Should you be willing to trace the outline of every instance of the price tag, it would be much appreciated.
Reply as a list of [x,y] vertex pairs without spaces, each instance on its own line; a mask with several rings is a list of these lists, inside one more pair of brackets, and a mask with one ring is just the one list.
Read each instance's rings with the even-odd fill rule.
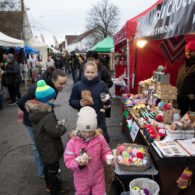
[[129,119],[131,120],[127,120],[127,126],[129,130],[130,131],[131,131],[133,122],[133,119]]
[[136,138],[140,128],[139,127],[135,121],[134,120],[130,134],[131,137],[133,142],[134,142]]

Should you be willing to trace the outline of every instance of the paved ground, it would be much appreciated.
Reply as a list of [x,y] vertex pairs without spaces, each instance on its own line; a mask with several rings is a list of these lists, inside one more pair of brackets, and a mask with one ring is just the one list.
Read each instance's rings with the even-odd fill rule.
[[[15,106],[10,107],[5,103],[3,110],[0,110],[0,178],[0,195],[48,195],[48,192],[45,191],[45,185],[44,180],[40,179],[37,174],[33,158],[32,148],[31,141],[28,134],[23,125],[17,122],[17,107]],[[76,120],[77,112],[68,105],[68,101],[70,94],[72,86],[72,82],[69,77],[68,83],[63,92],[59,93],[56,103],[60,106],[56,106],[55,112],[58,118],[61,119],[66,118],[68,121],[67,126],[68,130],[74,129]],[[111,141],[110,145],[112,149],[115,148],[117,144],[125,142],[126,140],[123,134],[121,134],[121,125],[122,113],[119,99],[113,99],[112,110],[112,118],[107,120],[107,124]],[[70,189],[67,195],[74,195],[74,187],[72,181],[72,173],[64,167],[63,161],[61,161],[61,166],[62,172],[60,176],[63,180],[65,184],[65,188],[69,188]],[[68,139],[68,131],[63,137],[63,142],[65,146]],[[115,186],[113,183],[111,191],[108,195],[115,195]]]

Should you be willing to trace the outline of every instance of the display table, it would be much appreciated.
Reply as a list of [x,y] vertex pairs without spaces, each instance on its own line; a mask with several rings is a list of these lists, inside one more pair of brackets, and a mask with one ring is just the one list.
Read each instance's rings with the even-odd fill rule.
[[[187,167],[189,167],[191,171],[195,172],[195,157],[176,157],[166,158],[157,153],[153,145],[148,142],[145,137],[141,130],[140,130],[135,140],[135,143],[149,146],[150,153],[153,160],[154,164],[158,171],[159,182],[160,188],[160,195],[194,195],[195,193],[195,174],[193,174],[191,181],[192,184],[188,188],[184,190],[180,190],[177,185],[176,181],[180,176],[183,170]],[[127,127],[127,123],[125,117],[123,120],[122,130],[121,130],[128,138],[130,143],[131,142],[132,142],[129,131]]]

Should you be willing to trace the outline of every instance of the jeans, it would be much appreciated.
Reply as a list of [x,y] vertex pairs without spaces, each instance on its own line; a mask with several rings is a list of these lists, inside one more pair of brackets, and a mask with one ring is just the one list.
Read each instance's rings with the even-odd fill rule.
[[28,131],[32,141],[34,145],[33,151],[34,155],[35,164],[37,168],[39,177],[44,177],[43,169],[43,165],[41,160],[40,157],[39,153],[35,144],[33,132],[32,127],[26,126],[25,126]]
[[72,72],[73,83],[75,84],[77,81],[77,69],[73,70],[72,68],[71,72]]

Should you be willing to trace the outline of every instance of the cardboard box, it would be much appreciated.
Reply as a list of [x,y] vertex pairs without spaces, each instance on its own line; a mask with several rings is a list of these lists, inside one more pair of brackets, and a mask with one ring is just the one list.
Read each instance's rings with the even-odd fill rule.
[[161,72],[158,72],[154,71],[153,74],[153,80],[161,83],[170,83],[170,74],[165,74]]
[[170,90],[172,93],[176,93],[177,95],[177,88],[173,86],[171,86]]
[[157,81],[161,83],[170,83],[170,74],[159,73],[158,76],[158,77]]
[[167,124],[171,124],[173,119],[173,115],[174,113],[173,109],[169,110],[166,110],[163,116],[163,122]]
[[165,91],[169,91],[169,88],[172,86],[168,83],[163,83],[157,82],[156,85],[156,89],[158,90]]
[[153,95],[155,96],[159,99],[164,100],[176,100],[177,98],[176,94],[166,93],[157,91],[157,93]]

